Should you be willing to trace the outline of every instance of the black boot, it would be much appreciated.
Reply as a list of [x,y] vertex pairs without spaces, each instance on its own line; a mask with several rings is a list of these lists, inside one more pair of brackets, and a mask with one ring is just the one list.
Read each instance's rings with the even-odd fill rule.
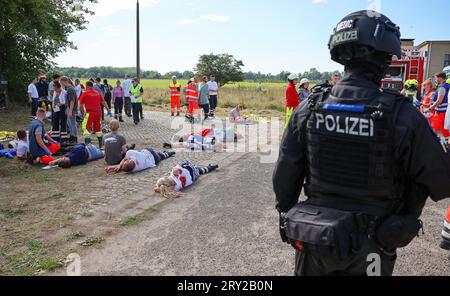
[[73,136],[71,136],[69,142],[70,145],[74,145],[78,143],[78,138]]
[[170,151],[171,152],[164,151],[165,154],[166,152],[169,158],[175,156],[176,154],[176,152]]
[[214,165],[210,164],[211,165],[207,165],[209,166],[207,167],[210,172],[217,170],[219,167],[218,165]]
[[102,149],[103,147],[103,137],[98,137],[99,148]]

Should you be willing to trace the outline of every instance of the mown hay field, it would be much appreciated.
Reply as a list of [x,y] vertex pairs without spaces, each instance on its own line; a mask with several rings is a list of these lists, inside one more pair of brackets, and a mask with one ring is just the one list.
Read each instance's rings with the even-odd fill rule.
[[[245,108],[246,112],[263,116],[279,116],[283,114],[285,102],[285,93],[286,83],[278,82],[264,82],[260,83],[248,81],[240,82],[230,83],[221,88],[219,94],[218,113],[223,115],[228,113],[229,110],[239,104]],[[154,110],[169,111],[170,107],[170,97],[168,89],[170,80],[142,79],[141,84],[145,91],[144,98],[144,105]],[[117,79],[108,79],[109,84],[115,87]],[[187,84],[187,80],[179,80],[184,88]],[[182,105],[184,100],[184,94],[182,94]],[[82,79],[82,81],[87,81],[87,79]]]
[[[230,83],[221,88],[219,94],[219,113],[225,113],[240,103],[248,112],[266,116],[278,116],[283,112],[285,103],[285,83],[265,83],[243,82],[237,83]],[[142,80],[141,84],[145,91],[144,99],[147,106],[164,110],[169,110],[170,96],[168,90],[169,80]],[[186,79],[179,82],[185,87],[187,83]],[[184,99],[184,94],[181,98]]]

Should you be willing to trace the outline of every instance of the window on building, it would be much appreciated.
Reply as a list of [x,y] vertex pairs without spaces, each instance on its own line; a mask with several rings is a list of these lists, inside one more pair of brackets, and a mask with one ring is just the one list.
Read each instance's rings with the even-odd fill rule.
[[450,54],[445,54],[444,57],[444,68],[448,66],[450,66]]

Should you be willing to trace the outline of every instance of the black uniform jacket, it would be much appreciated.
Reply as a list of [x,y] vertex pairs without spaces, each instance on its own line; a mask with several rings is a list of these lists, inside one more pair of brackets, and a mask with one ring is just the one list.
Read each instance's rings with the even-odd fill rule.
[[[411,104],[404,102],[401,107],[396,123],[395,132],[394,156],[409,182],[404,195],[405,204],[401,212],[402,215],[420,216],[429,196],[435,201],[437,201],[450,197],[450,154],[432,129],[427,119]],[[281,212],[287,212],[298,202],[306,177],[306,147],[304,131],[309,112],[308,102],[304,102],[298,108],[292,118],[284,134],[280,150],[279,159],[274,172],[273,181],[277,204],[277,209]],[[379,86],[359,76],[347,75],[330,91],[332,96],[346,103],[362,104],[370,98],[380,92]]]

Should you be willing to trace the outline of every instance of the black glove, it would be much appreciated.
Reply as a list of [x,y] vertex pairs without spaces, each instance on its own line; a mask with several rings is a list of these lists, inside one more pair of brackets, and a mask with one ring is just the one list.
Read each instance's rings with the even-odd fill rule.
[[290,244],[289,238],[287,237],[286,228],[285,213],[280,213],[280,224],[279,229],[281,238],[284,243]]

